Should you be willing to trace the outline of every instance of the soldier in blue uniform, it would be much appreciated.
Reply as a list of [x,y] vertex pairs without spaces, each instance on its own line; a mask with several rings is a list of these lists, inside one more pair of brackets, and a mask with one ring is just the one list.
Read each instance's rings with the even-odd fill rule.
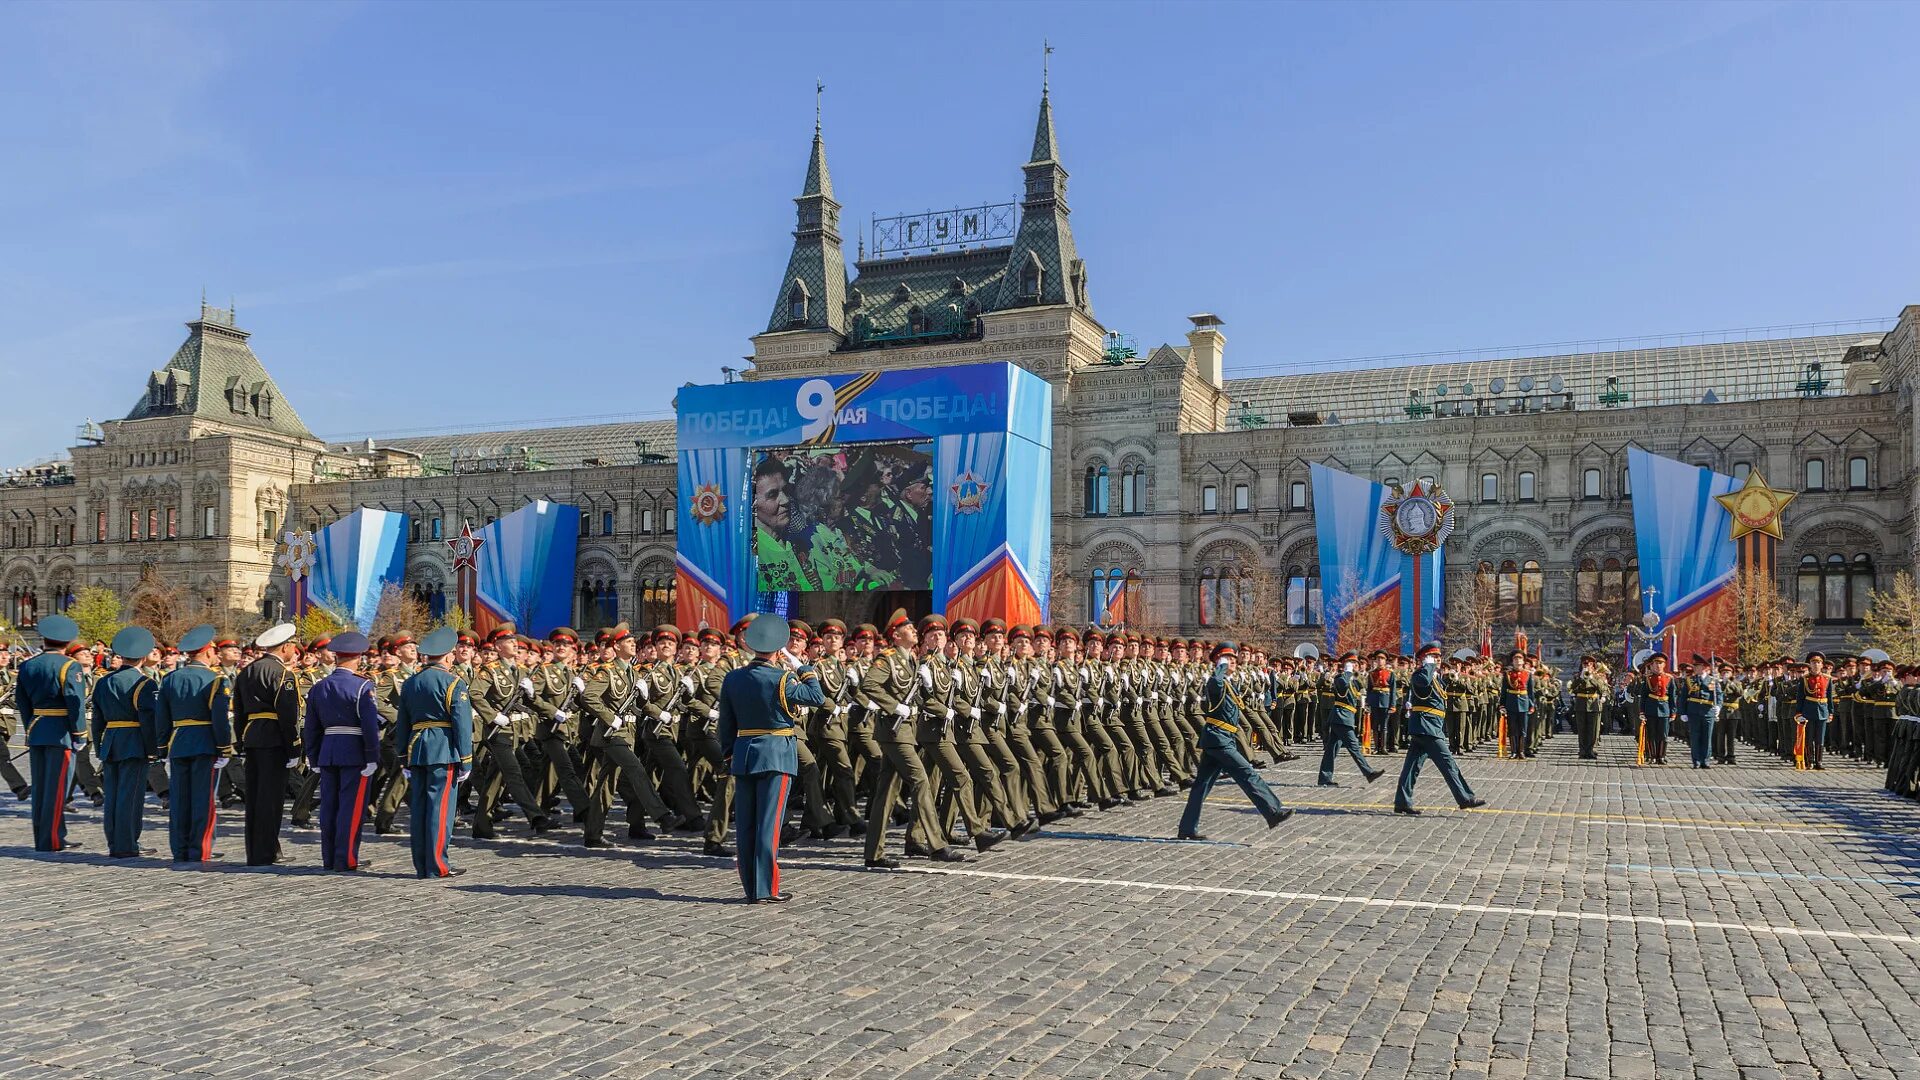
[[423,637],[418,650],[428,665],[405,681],[401,689],[394,732],[394,745],[409,771],[411,821],[409,835],[415,872],[420,878],[458,876],[466,871],[449,866],[448,846],[456,824],[455,801],[458,786],[471,772],[472,744],[472,708],[466,686],[453,671],[451,655],[459,640],[456,629],[443,627]]
[[753,620],[743,633],[742,643],[756,658],[726,674],[719,689],[717,737],[732,777],[739,874],[747,902],[780,903],[791,898],[781,890],[777,851],[788,795],[799,768],[797,742],[807,710],[827,704],[815,671],[785,650],[791,635],[786,619],[764,613]]
[[1233,644],[1220,643],[1211,654],[1215,666],[1202,692],[1204,722],[1197,737],[1200,760],[1185,811],[1178,826],[1179,840],[1206,840],[1197,830],[1204,802],[1222,773],[1232,778],[1264,817],[1270,829],[1290,818],[1294,812],[1284,807],[1267,783],[1256,773],[1239,748],[1246,727],[1245,714],[1248,708],[1234,687],[1232,678],[1237,660]]
[[1318,786],[1338,786],[1333,771],[1339,750],[1344,746],[1369,783],[1376,781],[1386,770],[1370,768],[1367,764],[1355,731],[1362,706],[1361,676],[1356,672],[1358,657],[1356,652],[1348,652],[1340,658],[1340,669],[1332,681],[1331,707],[1322,730],[1323,752],[1318,778]]
[[37,623],[46,650],[19,665],[15,690],[17,717],[25,725],[30,764],[34,850],[51,853],[83,846],[66,840],[65,802],[73,780],[75,753],[87,745],[85,665],[64,655],[64,648],[79,635],[77,624],[65,615],[47,615]]
[[1484,806],[1485,802],[1477,797],[1462,775],[1449,749],[1446,722],[1449,693],[1445,688],[1438,669],[1441,650],[1437,644],[1428,644],[1417,652],[1420,663],[1409,680],[1408,751],[1399,779],[1394,808],[1396,814],[1419,815],[1413,804],[1415,785],[1423,760],[1431,758],[1447,783],[1458,805],[1465,809]]
[[104,792],[104,827],[110,858],[131,858],[144,854],[139,842],[143,824],[142,805],[145,796],[147,763],[156,753],[155,706],[160,686],[139,667],[156,645],[150,630],[130,626],[116,633],[110,648],[119,661],[119,668],[96,683],[92,696],[92,736],[101,761]]
[[197,862],[219,858],[212,850],[216,819],[216,773],[230,761],[233,742],[230,720],[230,699],[226,678],[212,668],[217,656],[214,627],[202,624],[186,632],[177,648],[190,661],[163,678],[155,707],[155,730],[169,760],[170,821],[169,826],[171,852],[174,862]]
[[371,646],[364,634],[351,630],[333,637],[330,648],[338,660],[334,671],[309,690],[302,742],[310,766],[320,774],[320,825],[323,868],[330,870],[355,871],[369,867],[358,858],[359,833],[366,809],[370,779],[381,761],[379,720],[370,680],[359,673],[361,662]]

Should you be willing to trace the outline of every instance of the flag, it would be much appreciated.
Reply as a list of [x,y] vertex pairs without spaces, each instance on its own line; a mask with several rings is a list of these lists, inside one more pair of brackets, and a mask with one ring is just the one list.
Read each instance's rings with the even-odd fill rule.
[[1123,580],[1109,585],[1110,591],[1101,622],[1114,627],[1124,625],[1126,618],[1127,581]]
[[1482,658],[1491,658],[1492,654],[1493,644],[1492,628],[1490,624],[1484,631],[1480,650]]

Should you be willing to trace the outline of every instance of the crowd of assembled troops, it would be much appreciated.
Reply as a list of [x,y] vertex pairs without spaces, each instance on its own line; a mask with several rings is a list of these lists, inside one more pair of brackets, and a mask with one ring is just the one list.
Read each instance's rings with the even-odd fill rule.
[[[1321,746],[1320,783],[1332,785],[1337,757],[1346,751],[1369,782],[1383,774],[1368,756],[1401,753],[1438,759],[1462,806],[1475,801],[1450,761],[1453,753],[1528,759],[1563,722],[1577,734],[1579,757],[1594,759],[1607,718],[1639,739],[1643,762],[1664,763],[1668,738],[1685,739],[1697,767],[1733,762],[1739,740],[1815,769],[1828,753],[1885,762],[1894,751],[1895,714],[1920,710],[1920,671],[1845,657],[1831,674],[1822,656],[1737,670],[1699,656],[1669,674],[1660,656],[1628,675],[1587,656],[1567,681],[1523,649],[1497,660],[1472,653],[1320,657],[1131,632],[893,616],[884,626],[789,622],[786,652],[817,679],[823,704],[793,707],[798,763],[778,840],[863,838],[868,866],[897,867],[887,828],[903,825],[905,855],[952,862],[1093,811],[1111,811],[1192,788],[1222,730],[1238,758],[1256,768],[1295,758],[1301,744]],[[574,829],[589,848],[648,841],[667,831],[701,836],[706,854],[728,857],[734,787],[719,724],[722,681],[752,658],[740,646],[750,618],[728,630],[609,627],[585,637],[563,627],[536,641],[503,626],[482,637],[445,630],[432,657],[404,633],[370,642],[354,631],[349,655],[328,638],[299,643],[284,623],[246,645],[200,626],[169,648],[142,631],[112,645],[53,642],[48,652],[92,716],[67,734],[53,782],[109,804],[109,855],[138,855],[138,806],[149,791],[170,807],[170,846],[179,862],[209,857],[217,811],[245,804],[247,863],[281,863],[284,820],[310,828],[319,807],[327,868],[357,869],[360,827],[392,834],[405,807],[411,832],[436,834],[415,870],[446,874],[446,841],[461,824],[481,840],[518,814],[535,835]],[[315,744],[332,737],[365,744],[332,761],[315,753]],[[6,782],[24,799],[29,785],[7,759]],[[110,779],[88,758],[113,748]],[[609,836],[608,820],[624,809],[625,837]],[[0,662],[7,700],[15,699],[11,663]],[[142,709],[166,708],[168,724],[149,724]],[[1414,813],[1406,782],[1394,808]],[[29,716],[30,745],[45,741]]]

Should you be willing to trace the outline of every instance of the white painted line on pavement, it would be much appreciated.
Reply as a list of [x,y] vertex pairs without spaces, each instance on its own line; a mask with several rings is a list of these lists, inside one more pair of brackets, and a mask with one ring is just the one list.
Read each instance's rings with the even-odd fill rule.
[[987,879],[1235,896],[1317,904],[1409,909],[1468,914],[1488,914],[1567,921],[1646,925],[1693,931],[1710,930],[1742,931],[1758,936],[1796,937],[1842,941],[1873,941],[1920,947],[1920,939],[1912,936],[1803,927],[1696,920],[1665,917],[1444,902],[1184,884],[911,866],[899,872]]

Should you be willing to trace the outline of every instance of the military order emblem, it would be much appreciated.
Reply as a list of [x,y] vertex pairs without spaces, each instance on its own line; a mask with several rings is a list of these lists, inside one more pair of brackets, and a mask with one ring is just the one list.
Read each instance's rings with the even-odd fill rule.
[[1749,471],[1742,486],[1727,494],[1714,497],[1731,514],[1733,521],[1730,539],[1737,540],[1751,532],[1761,532],[1778,540],[1783,538],[1781,516],[1787,504],[1795,498],[1798,493],[1769,488],[1759,470],[1755,469]]
[[962,472],[950,486],[955,514],[976,514],[983,511],[985,498],[990,488],[989,484],[968,470]]
[[718,484],[704,484],[696,486],[690,500],[690,513],[696,522],[703,525],[712,525],[721,520],[726,514],[726,501]]
[[1416,556],[1428,554],[1438,549],[1453,531],[1455,524],[1454,502],[1438,484],[1427,487],[1416,483],[1406,491],[1395,485],[1380,506],[1379,527],[1400,552]]
[[316,561],[316,545],[314,535],[310,532],[299,532],[287,531],[281,537],[281,549],[275,560],[290,581],[297,581],[306,576]]
[[484,541],[473,534],[470,523],[463,523],[462,533],[448,542],[456,571],[463,568],[471,569],[477,567],[477,551]]

